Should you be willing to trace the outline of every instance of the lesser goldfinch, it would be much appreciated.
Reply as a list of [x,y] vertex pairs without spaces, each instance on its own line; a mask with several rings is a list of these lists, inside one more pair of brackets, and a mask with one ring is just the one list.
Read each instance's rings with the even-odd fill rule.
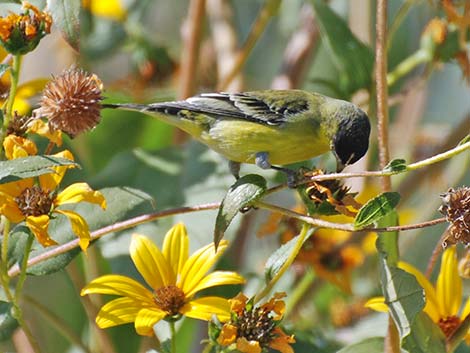
[[238,177],[240,163],[252,163],[264,169],[270,168],[287,171],[289,177],[293,177],[289,170],[275,166],[289,164],[306,160],[322,154],[330,150],[334,152],[337,162],[338,170],[359,160],[367,151],[369,143],[370,125],[368,116],[354,104],[315,93],[299,90],[262,90],[242,93],[206,93],[180,101],[162,102],[145,105],[135,104],[103,104],[108,108],[116,108],[139,111],[148,114],[177,127],[191,135],[196,139],[227,158],[233,174]]

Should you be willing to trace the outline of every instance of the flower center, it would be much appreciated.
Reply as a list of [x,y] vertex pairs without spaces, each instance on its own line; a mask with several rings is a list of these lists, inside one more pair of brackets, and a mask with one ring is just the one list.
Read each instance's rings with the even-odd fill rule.
[[53,202],[50,191],[41,189],[39,186],[33,186],[30,188],[26,188],[19,196],[14,199],[22,213],[26,217],[31,216],[35,216],[46,215],[50,212]]
[[184,306],[185,302],[185,296],[183,291],[179,287],[172,285],[168,285],[170,286],[160,287],[154,291],[154,301],[157,306],[162,310],[168,313],[172,316],[177,315],[180,309]]
[[461,321],[459,317],[455,316],[451,316],[444,318],[440,318],[438,324],[445,336],[448,337],[454,332],[456,328],[460,325]]
[[264,347],[270,343],[274,337],[273,330],[276,326],[276,324],[270,315],[270,310],[260,307],[262,308],[255,308],[250,311],[244,310],[238,318],[238,336],[246,338],[249,341],[258,341],[261,346]]

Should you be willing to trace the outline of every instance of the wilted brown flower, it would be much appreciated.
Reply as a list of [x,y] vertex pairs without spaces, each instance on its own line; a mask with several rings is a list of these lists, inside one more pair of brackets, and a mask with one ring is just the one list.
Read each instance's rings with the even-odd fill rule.
[[80,69],[68,69],[59,76],[55,77],[46,85],[38,112],[40,116],[47,116],[49,127],[52,131],[56,130],[60,130],[66,133],[72,138],[83,132],[91,129],[97,125],[100,121],[100,114],[102,95],[102,82],[96,75],[87,73]]
[[40,11],[38,8],[24,1],[23,6],[25,13],[19,14],[11,13],[5,17],[0,17],[0,41],[7,51],[15,55],[22,55],[35,49],[41,38],[50,32],[52,22],[52,18],[48,13]]
[[362,205],[354,199],[355,193],[350,193],[350,188],[346,186],[339,180],[309,181],[307,180],[316,176],[325,174],[323,170],[318,169],[304,172],[304,177],[307,181],[305,190],[309,199],[318,207],[327,202],[337,213],[352,217],[356,216],[356,212],[348,207],[358,210]]
[[285,353],[294,353],[293,348],[289,345],[296,342],[294,337],[286,334],[279,326],[283,316],[285,308],[285,304],[282,298],[285,297],[285,293],[275,293],[273,297],[267,302],[259,306],[254,306],[253,299],[249,299],[241,293],[234,298],[230,300],[231,308],[231,320],[224,324],[217,339],[218,344],[224,347],[228,347],[230,351],[236,350],[243,353],[260,353],[265,350],[270,348]]
[[450,188],[447,193],[442,194],[443,205],[438,209],[444,216],[445,214],[446,219],[450,224],[447,230],[447,234],[443,240],[443,246],[451,245],[460,242],[466,245],[470,244],[470,187],[462,187],[455,190]]

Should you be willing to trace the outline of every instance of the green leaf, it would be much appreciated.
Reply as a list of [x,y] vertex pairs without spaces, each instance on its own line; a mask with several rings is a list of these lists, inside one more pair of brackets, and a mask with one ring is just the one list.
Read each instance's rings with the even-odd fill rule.
[[338,351],[337,353],[365,353],[363,352],[372,353],[384,353],[384,337],[371,337],[373,338],[368,338],[362,341],[352,345],[346,347]]
[[[397,266],[399,258],[398,239],[398,234],[397,230],[392,232],[383,232],[379,233],[376,243],[376,247],[381,257],[385,258],[387,263],[391,266]],[[394,226],[398,225],[398,215],[395,210],[381,219],[377,224],[379,227]]]
[[18,326],[17,320],[13,317],[12,313],[13,305],[10,303],[4,301],[0,301],[0,341],[4,341],[10,338],[13,333]]
[[402,340],[402,347],[409,352],[418,353],[442,353],[451,352],[454,350],[446,350],[445,338],[442,331],[424,312],[419,312],[413,322],[409,335]]
[[316,14],[316,19],[320,29],[323,41],[326,45],[332,55],[332,59],[342,75],[342,81],[341,83],[342,91],[349,95],[362,88],[368,88],[371,83],[371,73],[373,72],[374,56],[371,49],[354,36],[345,20],[339,16],[322,0],[311,0]]
[[260,198],[266,192],[266,180],[259,175],[253,174],[248,174],[237,180],[230,188],[224,198],[219,208],[216,220],[214,235],[214,242],[217,247],[223,237],[226,230],[235,216],[239,211],[241,209],[249,205]]
[[468,314],[456,329],[452,333],[447,339],[447,351],[450,352],[454,352],[454,351],[466,336],[470,327],[470,314]]
[[0,162],[0,184],[15,181],[21,179],[33,177],[53,172],[52,167],[73,165],[77,166],[76,163],[68,159],[50,156],[28,156],[30,157],[20,158]]
[[407,170],[407,167],[406,160],[402,159],[394,159],[385,166],[383,170],[385,172],[399,173],[403,172]]
[[47,7],[53,19],[54,25],[58,27],[64,38],[72,48],[78,52],[80,49],[79,43],[80,37],[80,12],[81,4],[80,0],[47,0]]
[[[298,240],[299,234],[281,246],[270,256],[266,262],[265,267],[265,279],[266,283],[270,282],[276,275],[282,267],[289,257],[296,245]],[[315,229],[313,228],[309,230],[309,234],[305,237],[304,242],[312,235]]]
[[7,64],[0,64],[0,77],[2,77],[10,68],[11,67]]
[[[137,215],[153,211],[153,199],[143,192],[138,190],[125,187],[114,187],[100,190],[106,198],[107,206],[106,210],[102,210],[99,206],[87,203],[83,203],[77,204],[69,208],[83,216],[87,222],[91,231]],[[33,266],[28,269],[28,274],[37,275],[43,275],[53,273],[64,268],[80,251],[79,247]],[[60,244],[76,239],[76,235],[71,230],[69,221],[64,215],[60,215],[50,220],[49,235]],[[51,248],[44,248],[36,242],[31,252],[30,259],[46,252]],[[15,262],[21,261],[19,255],[24,253],[21,243],[18,247],[11,252],[16,254]],[[25,236],[19,232],[24,232],[24,228],[12,234],[10,239],[17,239]]]
[[410,333],[412,324],[417,314],[423,310],[425,302],[424,299],[424,292],[413,275],[397,267],[389,266],[386,262],[386,258],[381,258],[382,268],[381,282],[386,304],[389,306],[389,311],[395,322],[401,338],[407,337]]
[[355,228],[358,229],[365,227],[377,221],[395,209],[398,204],[400,199],[400,195],[395,192],[386,192],[370,200],[361,208],[355,218],[354,223]]

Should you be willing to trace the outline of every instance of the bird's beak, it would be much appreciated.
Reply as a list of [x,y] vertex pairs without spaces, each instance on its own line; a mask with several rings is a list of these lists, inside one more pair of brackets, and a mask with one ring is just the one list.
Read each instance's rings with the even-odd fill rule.
[[345,166],[341,161],[338,156],[335,155],[336,159],[336,172],[338,173],[342,172],[345,167]]

